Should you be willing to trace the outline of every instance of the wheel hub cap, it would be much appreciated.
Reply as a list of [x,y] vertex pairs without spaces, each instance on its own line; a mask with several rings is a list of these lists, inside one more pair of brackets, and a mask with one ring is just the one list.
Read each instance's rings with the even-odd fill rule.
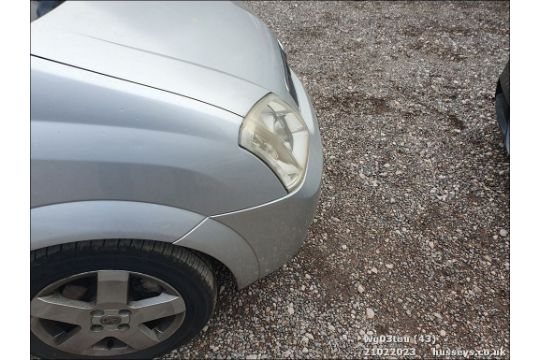
[[124,330],[127,328],[121,325],[129,325],[130,321],[130,316],[131,312],[125,309],[121,310],[111,309],[104,310],[96,310],[91,312],[91,323],[93,327],[95,327],[94,331],[98,330]]

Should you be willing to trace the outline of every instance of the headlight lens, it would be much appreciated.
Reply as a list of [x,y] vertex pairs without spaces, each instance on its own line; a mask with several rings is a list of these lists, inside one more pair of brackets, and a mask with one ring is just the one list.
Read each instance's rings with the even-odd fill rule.
[[253,153],[264,161],[277,175],[289,192],[295,189],[302,181],[307,167],[309,136],[308,130],[300,114],[274,94],[269,94],[259,101],[249,112],[241,125],[239,141],[240,145]]

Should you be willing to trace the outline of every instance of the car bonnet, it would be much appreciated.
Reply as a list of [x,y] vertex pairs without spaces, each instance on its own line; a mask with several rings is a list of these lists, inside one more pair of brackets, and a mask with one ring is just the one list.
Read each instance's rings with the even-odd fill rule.
[[294,101],[287,90],[283,62],[278,43],[272,33],[259,19],[235,4],[228,2],[124,1],[76,1],[64,3],[46,15],[31,23],[31,54],[53,61],[171,92],[216,106],[244,117],[254,103],[269,92],[274,92],[295,107]]

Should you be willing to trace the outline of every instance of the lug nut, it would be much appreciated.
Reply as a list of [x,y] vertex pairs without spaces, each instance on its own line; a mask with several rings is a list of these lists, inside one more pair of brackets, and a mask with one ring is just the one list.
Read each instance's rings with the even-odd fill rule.
[[119,313],[119,315],[123,315],[124,316],[129,315],[132,313],[129,310],[125,309],[124,310],[120,310]]
[[130,328],[128,324],[122,324],[118,326],[118,329],[122,331],[125,331],[129,329]]
[[92,325],[91,327],[91,331],[98,332],[98,331],[102,331],[103,329],[104,328],[100,325]]

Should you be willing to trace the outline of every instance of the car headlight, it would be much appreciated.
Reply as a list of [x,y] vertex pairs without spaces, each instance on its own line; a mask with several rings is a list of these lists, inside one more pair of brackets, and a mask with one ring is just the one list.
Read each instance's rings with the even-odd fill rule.
[[246,116],[240,128],[239,144],[263,160],[275,173],[289,192],[295,189],[302,181],[307,167],[309,138],[309,132],[300,114],[290,106],[274,94],[269,94],[256,103]]

